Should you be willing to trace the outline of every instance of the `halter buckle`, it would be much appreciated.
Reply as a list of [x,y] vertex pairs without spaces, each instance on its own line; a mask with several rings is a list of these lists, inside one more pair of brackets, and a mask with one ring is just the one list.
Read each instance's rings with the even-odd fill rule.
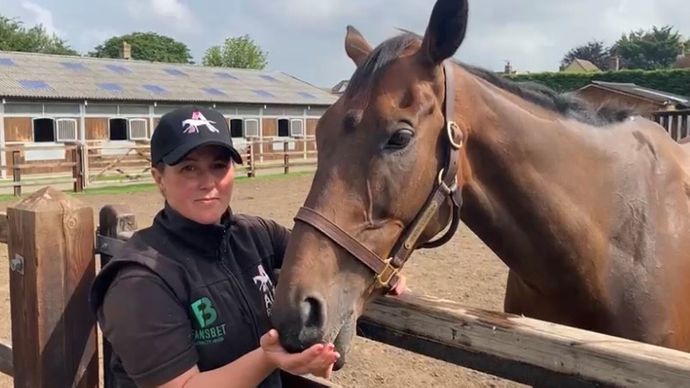
[[460,131],[459,127],[455,121],[448,121],[446,125],[446,130],[449,141],[452,147],[457,150],[458,149],[462,148],[463,144],[463,140],[462,140],[458,143],[456,142],[454,137],[455,131]]
[[389,284],[393,277],[397,275],[400,269],[391,265],[392,257],[390,257],[384,261],[385,265],[384,269],[376,277],[377,282],[381,287],[385,288],[389,287]]

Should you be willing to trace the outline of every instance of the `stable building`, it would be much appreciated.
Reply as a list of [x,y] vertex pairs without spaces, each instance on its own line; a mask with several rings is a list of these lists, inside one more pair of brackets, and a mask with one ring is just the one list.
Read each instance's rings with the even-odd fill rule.
[[[250,138],[276,141],[264,145],[265,149],[282,149],[284,140],[314,136],[317,120],[338,97],[283,72],[213,67],[185,64],[156,63],[138,60],[97,58],[0,51],[0,148],[19,144],[25,147],[25,160],[60,160],[66,157],[60,146],[69,143],[96,145],[111,144],[126,146],[130,144],[147,143],[161,116],[178,106],[193,104],[215,108],[223,114],[228,121],[236,145],[241,149]],[[2,157],[4,166],[7,155],[3,152]]]
[[678,110],[690,108],[690,97],[683,96],[668,92],[640,86],[633,83],[624,83],[597,81],[591,81],[591,83],[575,91],[576,95],[596,105],[598,105],[608,102],[616,102],[622,106],[626,106],[636,109],[640,114],[651,118],[655,112],[669,110]]

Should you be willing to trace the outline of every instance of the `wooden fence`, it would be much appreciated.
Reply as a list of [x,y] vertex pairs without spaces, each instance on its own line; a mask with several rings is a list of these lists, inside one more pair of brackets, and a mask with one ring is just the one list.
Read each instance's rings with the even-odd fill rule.
[[[92,208],[53,188],[43,188],[8,209],[6,215],[0,215],[0,241],[8,244],[12,322],[12,344],[0,344],[0,371],[13,376],[15,387],[95,387],[99,386],[98,340],[95,319],[88,308],[87,295],[96,270],[95,255],[99,253],[102,261],[117,253],[137,228],[136,217],[124,207],[106,206],[100,210],[98,230],[94,230]],[[394,346],[533,386],[597,386],[678,387],[690,385],[690,354],[673,350],[514,315],[464,307],[455,303],[426,296],[408,294],[400,297],[381,297],[371,303],[358,323],[358,335]],[[319,379],[292,376],[297,382],[295,386],[321,387],[334,385]],[[111,387],[109,371],[106,367],[104,379],[106,387]],[[110,356],[108,345],[104,343],[105,366]]]
[[[12,188],[14,196],[21,196],[23,188],[49,185],[70,184],[74,192],[82,191],[85,185],[83,179],[82,146],[76,143],[67,143],[64,145],[35,148],[20,146],[12,146],[0,148],[0,152],[5,154],[7,161],[5,165],[0,166],[0,170],[4,170],[6,176],[11,177],[11,180],[0,181],[0,188]],[[27,153],[35,151],[47,152],[54,151],[59,151],[65,154],[64,160],[57,161],[51,160],[26,160]],[[54,176],[57,171],[58,177]]]
[[684,138],[690,136],[690,109],[685,110],[667,111],[659,111],[653,113],[653,119],[662,126],[664,127],[669,134],[674,140],[679,141]]
[[[21,196],[24,188],[33,186],[60,185],[69,185],[76,193],[90,187],[109,186],[137,183],[152,183],[149,146],[148,142],[113,142],[87,141],[86,144],[73,143],[37,148],[29,146],[13,146],[2,149],[8,161],[5,165],[0,167],[8,178],[4,181],[0,180],[0,189],[11,189],[14,196]],[[286,175],[296,168],[316,166],[316,154],[315,139],[311,137],[269,140],[250,139],[240,147],[244,162],[242,166],[238,166],[238,174],[255,177],[258,171],[282,172]],[[64,160],[27,161],[25,155],[35,151],[47,152],[51,151],[64,152]]]

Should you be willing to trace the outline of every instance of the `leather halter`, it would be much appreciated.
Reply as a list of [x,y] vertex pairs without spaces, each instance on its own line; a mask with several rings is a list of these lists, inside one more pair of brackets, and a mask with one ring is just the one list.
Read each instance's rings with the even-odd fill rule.
[[[450,240],[456,231],[460,220],[460,208],[462,204],[462,198],[457,186],[457,174],[459,159],[459,150],[463,145],[463,137],[457,124],[452,120],[454,113],[454,99],[455,93],[452,64],[446,60],[443,65],[445,76],[444,131],[448,145],[445,164],[438,174],[437,185],[431,193],[411,224],[406,228],[404,233],[397,241],[387,259],[382,258],[358,241],[347,232],[315,210],[307,207],[301,207],[295,217],[295,221],[300,221],[309,225],[323,234],[364,264],[376,274],[376,281],[381,288],[388,289],[393,289],[399,280],[398,273],[416,248],[432,248],[440,246]],[[452,216],[449,227],[445,234],[437,240],[419,244],[418,240],[432,218],[438,210],[450,198],[452,206]],[[460,141],[456,140],[460,134]]]

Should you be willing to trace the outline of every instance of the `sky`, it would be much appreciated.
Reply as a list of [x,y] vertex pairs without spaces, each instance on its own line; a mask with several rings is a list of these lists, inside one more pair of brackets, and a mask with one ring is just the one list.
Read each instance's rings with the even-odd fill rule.
[[[150,31],[169,36],[188,45],[196,63],[200,63],[204,53],[211,46],[221,44],[225,38],[247,34],[264,50],[268,52],[268,71],[281,71],[320,87],[331,87],[341,80],[350,78],[355,66],[344,52],[344,39],[347,24],[356,27],[373,46],[398,33],[396,27],[423,33],[430,15],[434,0],[135,0],[0,0],[0,15],[22,20],[26,26],[41,24],[68,42],[72,47],[84,55],[110,37],[137,31]],[[686,4],[688,0],[480,0],[471,2],[467,36],[454,57],[464,62],[496,71],[502,70],[507,59],[517,71],[557,71],[561,59],[569,49],[596,39],[610,46],[625,32],[672,24],[686,39],[690,38],[690,10]]]

